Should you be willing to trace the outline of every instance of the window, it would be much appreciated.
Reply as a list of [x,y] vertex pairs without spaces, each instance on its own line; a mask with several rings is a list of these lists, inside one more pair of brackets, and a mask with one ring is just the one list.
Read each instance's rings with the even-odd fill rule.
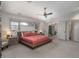
[[29,28],[28,23],[24,22],[20,22],[20,31],[29,31]]
[[19,30],[19,22],[11,21],[10,25],[11,27],[12,36],[15,37],[17,37],[17,33]]
[[11,30],[18,30],[18,22],[11,22]]
[[24,22],[20,22],[20,25],[27,26],[28,26],[28,23]]
[[31,23],[18,21],[11,21],[10,23],[12,34],[13,35],[17,35],[17,32],[22,31],[35,31],[35,26],[33,22],[33,24]]
[[11,25],[18,25],[18,22],[11,22]]

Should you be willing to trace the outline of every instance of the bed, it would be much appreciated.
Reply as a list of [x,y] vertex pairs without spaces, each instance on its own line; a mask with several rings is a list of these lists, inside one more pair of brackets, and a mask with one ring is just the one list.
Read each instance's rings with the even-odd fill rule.
[[46,35],[42,35],[37,33],[27,32],[20,32],[19,35],[19,42],[23,43],[27,45],[32,48],[34,48],[38,46],[42,45],[46,43],[51,42],[51,38],[50,40],[49,37]]

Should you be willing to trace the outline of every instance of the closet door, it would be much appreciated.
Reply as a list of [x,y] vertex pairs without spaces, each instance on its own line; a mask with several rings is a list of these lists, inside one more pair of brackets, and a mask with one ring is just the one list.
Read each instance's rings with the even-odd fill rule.
[[57,25],[57,37],[58,39],[62,39],[65,40],[66,38],[65,39],[66,32],[65,28],[66,30],[66,24],[63,20],[61,23],[60,21]]
[[74,41],[78,41],[79,43],[79,21],[75,22],[74,21],[73,32],[73,39]]

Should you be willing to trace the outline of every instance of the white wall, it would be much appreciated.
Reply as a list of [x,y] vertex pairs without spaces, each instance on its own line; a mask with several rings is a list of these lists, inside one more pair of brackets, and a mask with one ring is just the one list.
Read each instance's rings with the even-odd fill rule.
[[2,23],[1,21],[2,25],[1,24],[2,27],[2,31],[7,31],[8,35],[10,32],[10,26],[9,21],[10,23],[9,18],[5,17],[2,17]]
[[39,25],[38,33],[39,32],[43,32],[44,27],[44,23],[42,21]]
[[11,34],[10,28],[9,24],[10,26],[9,22],[9,18],[5,17],[0,18],[2,19],[1,23],[1,27],[2,37],[3,39],[3,33],[6,32],[7,34]]
[[48,23],[41,22],[39,25],[38,32],[42,32],[47,35],[48,35]]

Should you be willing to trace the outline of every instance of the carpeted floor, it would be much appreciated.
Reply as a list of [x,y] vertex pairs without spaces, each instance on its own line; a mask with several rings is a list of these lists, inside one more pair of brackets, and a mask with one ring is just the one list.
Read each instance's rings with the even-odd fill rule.
[[77,42],[70,41],[58,40],[54,40],[54,41],[47,44],[41,46],[35,49],[30,49],[30,48],[26,46],[21,44],[17,44],[12,46],[10,46],[2,51],[2,55],[4,55],[1,57],[6,58],[56,58],[54,57],[59,58],[61,58],[59,57],[63,58],[67,57],[66,58],[70,57],[68,58],[73,57],[79,57],[79,43]]

